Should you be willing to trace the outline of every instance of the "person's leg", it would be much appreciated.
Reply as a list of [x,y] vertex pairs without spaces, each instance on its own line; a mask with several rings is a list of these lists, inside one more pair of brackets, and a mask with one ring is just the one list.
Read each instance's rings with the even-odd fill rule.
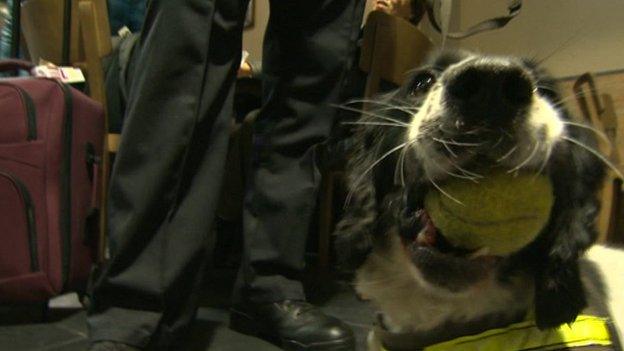
[[[340,101],[346,75],[352,63],[364,5],[363,0],[327,0],[321,1],[295,0],[283,1],[270,1],[271,9],[264,45],[263,69],[265,102],[254,127],[254,156],[244,209],[244,256],[236,299],[237,305],[252,304],[259,306],[287,300],[305,301],[304,291],[298,276],[304,267],[305,246],[311,219],[316,203],[320,174],[316,164],[315,145],[327,139],[334,122],[337,109],[331,105]],[[267,310],[252,312],[235,308],[232,315],[240,317],[272,313]],[[317,315],[308,330],[338,325],[324,320],[314,325],[323,316]],[[323,333],[317,333],[316,337],[324,338]],[[235,320],[234,328],[241,328]],[[281,309],[288,310],[288,305]]]
[[91,342],[111,340],[144,348],[166,349],[175,335],[191,321],[196,309],[198,288],[207,253],[206,245],[219,194],[232,114],[233,83],[241,52],[242,23],[246,6],[246,0],[153,0],[148,6],[147,16],[138,49],[139,56],[130,89],[127,113],[120,149],[116,158],[110,185],[109,213],[111,260],[90,293],[92,298],[88,319]]
[[244,284],[239,298],[259,302],[271,302],[289,299],[304,299],[301,282],[295,278],[304,267],[305,245],[312,214],[315,206],[320,174],[316,166],[314,145],[326,139],[333,125],[336,109],[332,104],[340,101],[340,95],[348,67],[353,62],[353,54],[361,20],[364,0],[333,0],[317,1],[297,0],[283,1],[273,0],[271,4],[271,14],[265,38],[263,65],[265,103],[255,124],[253,168],[244,209],[245,259],[243,270]]

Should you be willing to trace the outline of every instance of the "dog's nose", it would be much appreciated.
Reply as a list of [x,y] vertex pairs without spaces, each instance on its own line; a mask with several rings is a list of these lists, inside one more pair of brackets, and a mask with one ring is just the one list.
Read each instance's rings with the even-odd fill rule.
[[533,91],[533,82],[529,75],[520,67],[509,65],[482,64],[484,65],[468,65],[454,73],[448,80],[447,93],[449,103],[457,108],[462,117],[473,123],[485,122],[489,124],[500,125],[506,125],[520,115],[522,110],[528,106],[531,100]]

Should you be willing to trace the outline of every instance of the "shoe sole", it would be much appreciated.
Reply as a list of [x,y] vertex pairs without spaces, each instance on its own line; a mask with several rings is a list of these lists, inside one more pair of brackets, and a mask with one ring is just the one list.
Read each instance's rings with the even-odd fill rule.
[[355,350],[355,341],[353,337],[349,337],[325,342],[320,342],[306,345],[291,339],[277,337],[267,330],[266,326],[259,323],[250,316],[244,312],[232,309],[230,316],[230,329],[234,330],[240,333],[260,338],[273,344],[287,351],[351,351]]

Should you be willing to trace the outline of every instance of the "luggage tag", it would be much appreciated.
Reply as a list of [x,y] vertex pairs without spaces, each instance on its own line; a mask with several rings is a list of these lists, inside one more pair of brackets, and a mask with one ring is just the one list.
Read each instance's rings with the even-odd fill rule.
[[39,65],[34,67],[32,71],[32,75],[36,77],[40,77],[57,79],[64,83],[69,84],[77,84],[84,83],[85,79],[84,75],[80,69],[75,67],[63,66],[57,66],[49,62],[44,60],[40,60]]

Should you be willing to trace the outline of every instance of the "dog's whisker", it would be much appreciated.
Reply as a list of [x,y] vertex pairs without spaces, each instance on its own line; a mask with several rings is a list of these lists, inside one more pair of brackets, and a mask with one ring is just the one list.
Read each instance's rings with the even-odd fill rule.
[[344,103],[346,105],[364,103],[375,104],[385,106],[390,106],[392,105],[387,102],[382,100],[372,99],[367,99],[362,98],[358,99],[351,99]]
[[453,151],[450,147],[446,142],[440,140],[440,141],[446,150],[450,153],[452,157],[456,158],[458,157],[456,153],[454,152]]
[[576,93],[564,96],[558,99],[556,103],[552,103],[553,107],[558,108],[565,107],[566,103],[570,100],[585,95],[585,92],[579,92],[577,93]]
[[[438,162],[432,162],[431,164],[435,166],[447,174],[456,178],[465,179],[478,183],[477,179],[483,178],[483,176],[469,171],[464,169],[458,165],[450,158],[444,155],[441,155],[445,160],[458,170],[464,174],[460,174],[452,172],[442,166],[440,166]],[[447,144],[447,140],[439,139],[434,141],[441,143],[445,148],[453,157],[457,158],[459,156],[453,152],[451,148]],[[436,139],[435,137],[431,139]]]
[[603,155],[599,152],[592,148],[573,138],[567,136],[563,136],[562,139],[572,143],[584,149],[592,154],[598,158],[603,162],[617,174],[620,178],[624,178],[624,176],[618,168],[610,161]]
[[486,132],[492,132],[492,129],[484,125],[477,125],[472,129],[468,131],[464,132],[464,134],[476,134]]
[[[462,134],[467,135],[471,135],[486,131],[491,131],[490,129],[483,126],[479,126],[474,128],[467,131],[463,131]],[[454,131],[450,131],[445,129],[443,125],[444,124],[437,124],[437,129],[441,131],[443,134],[448,135],[452,135],[456,132]]]
[[[451,165],[458,170],[464,174],[459,174],[451,171],[445,168],[438,163],[440,162],[432,162],[431,164],[444,172],[449,175],[457,178],[469,180],[473,182],[478,183],[478,179],[483,178],[483,176],[469,171],[464,169],[458,165],[450,158],[444,155],[441,155],[445,160],[447,162]],[[448,150],[451,152],[453,151]]]
[[349,100],[349,102],[358,103],[371,103],[384,106],[393,107],[398,105],[399,106],[403,106],[405,107],[412,106],[405,101],[397,99],[392,99],[391,101],[397,102],[394,104],[384,100],[376,99],[368,99],[362,98],[360,99],[353,99]]
[[511,156],[516,150],[518,146],[516,145],[510,149],[506,154],[496,160],[497,163],[499,163]]
[[405,184],[405,161],[409,145],[406,145],[401,152],[401,154],[399,160],[399,172],[401,184],[404,188]]
[[547,85],[537,84],[535,86],[536,88],[549,91],[554,92],[556,93],[557,91],[555,87]]
[[500,131],[503,135],[508,137],[508,138],[513,140],[514,138],[508,131],[502,128],[499,128]]
[[400,175],[401,179],[401,183],[404,187],[405,185],[405,162],[407,155],[410,146],[416,143],[420,140],[420,138],[416,138],[416,139],[409,141],[405,146],[401,152],[400,158],[399,159],[401,171]]
[[572,35],[553,50],[545,56],[537,60],[536,63],[539,65],[541,65],[548,60],[557,54],[564,51],[564,49],[569,48],[572,43],[580,38],[585,34],[584,31],[585,26],[579,26]]
[[451,161],[451,164],[460,171],[465,174],[471,176],[476,179],[483,179],[484,177],[484,176],[477,173],[472,172],[465,169],[461,167],[455,163]]
[[349,193],[346,200],[346,204],[350,203],[354,191],[357,187],[364,179],[364,178],[373,168],[387,157],[393,153],[399,150],[414,141],[409,141],[400,144],[386,152],[369,166],[363,172],[356,180],[353,184],[352,189]]
[[414,111],[419,111],[420,109],[420,107],[418,107],[410,105],[396,105],[388,104],[384,106],[379,108],[379,110],[391,110],[396,109],[400,110],[413,112]]
[[391,118],[386,116],[379,115],[371,112],[346,106],[333,104],[332,106],[341,109],[348,111],[359,113],[364,115],[395,123],[402,125],[409,128],[409,124],[396,119]]
[[384,126],[391,126],[395,127],[408,128],[404,125],[393,123],[373,122],[360,122],[354,121],[352,122],[341,122],[341,124],[348,125],[365,125]]
[[[478,184],[477,177],[468,175],[469,174],[459,174],[450,171],[443,166],[438,163],[440,162],[432,162],[431,165],[435,165],[434,166],[450,176],[461,179],[464,179],[472,181]],[[448,162],[455,166],[461,171],[463,170],[460,167],[455,165],[448,157],[443,156]]]
[[383,110],[397,110],[405,113],[411,116],[412,115],[417,114],[420,109],[413,108],[407,107],[396,107],[392,108],[391,107],[387,107],[382,109]]
[[362,103],[363,104],[371,104],[373,105],[384,106],[380,108],[374,108],[377,110],[382,110],[380,111],[389,110],[394,110],[392,109],[400,110],[406,112],[412,113],[417,112],[420,108],[407,103],[395,104],[388,103],[388,102],[371,99],[353,99],[348,101],[345,105]]
[[536,141],[535,146],[530,154],[525,160],[515,167],[507,172],[508,173],[513,173],[518,171],[523,167],[530,162],[537,153],[541,144],[541,143]]
[[438,165],[445,173],[453,177],[461,179],[469,180],[475,183],[478,183],[478,181],[476,177],[465,175],[458,174],[445,169],[442,167]]
[[414,104],[397,98],[391,98],[386,101],[373,100],[367,99],[360,99],[350,100],[357,103],[377,105],[378,106],[383,106],[383,108],[375,107],[375,109],[383,110],[401,110],[410,113],[414,113],[420,110],[420,106],[414,106]]
[[497,147],[502,141],[504,137],[505,136],[500,136],[498,139],[492,146],[493,149]]
[[409,115],[413,115],[419,112],[421,107],[417,107],[405,105],[389,105],[379,108],[375,108],[374,111],[382,112],[387,111],[398,111],[403,112]]
[[585,124],[567,121],[564,121],[563,124],[567,125],[574,126],[592,131],[593,132],[598,136],[605,141],[610,145],[612,144],[611,141],[607,135],[603,132],[597,129]]
[[425,169],[425,175],[429,181],[439,192],[453,201],[461,205],[463,205],[465,206],[462,202],[449,194],[440,187],[431,177]]
[[484,144],[485,143],[472,143],[458,142],[454,140],[446,140],[434,137],[432,137],[433,140],[437,142],[443,143],[447,143],[451,145],[462,146],[480,146]]
[[537,178],[537,176],[541,175],[548,163],[548,159],[549,160],[552,153],[552,147],[554,147],[550,144],[546,144],[545,146],[546,148],[546,152],[544,158],[540,167],[536,173],[534,177]]
[[480,143],[479,143],[457,142],[456,140],[452,139],[449,141],[447,141],[448,143],[452,145],[463,146],[481,146],[487,143],[484,142]]

